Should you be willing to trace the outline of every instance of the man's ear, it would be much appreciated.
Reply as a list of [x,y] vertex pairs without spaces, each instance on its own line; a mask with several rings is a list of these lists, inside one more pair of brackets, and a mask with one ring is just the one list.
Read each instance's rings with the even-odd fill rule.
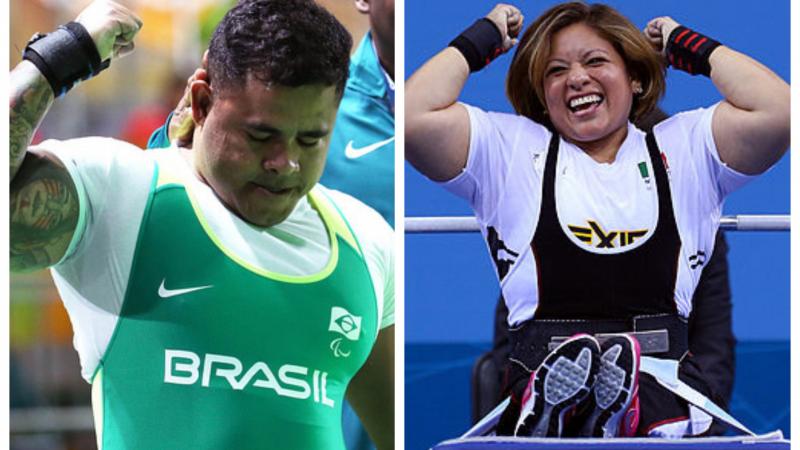
[[363,14],[368,14],[370,11],[370,5],[369,0],[355,0],[355,6],[358,11]]
[[202,126],[209,114],[213,100],[214,91],[206,79],[197,79],[191,83],[191,104],[193,120],[196,126]]
[[206,70],[208,70],[208,50],[205,50],[202,57],[201,67]]

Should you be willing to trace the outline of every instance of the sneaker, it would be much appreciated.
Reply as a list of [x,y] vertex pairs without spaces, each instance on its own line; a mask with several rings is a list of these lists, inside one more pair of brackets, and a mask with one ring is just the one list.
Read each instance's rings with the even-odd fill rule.
[[600,346],[594,337],[584,334],[579,334],[568,339],[551,352],[532,374],[522,399],[522,406],[515,432],[515,436],[548,437],[560,437],[563,430],[565,414],[576,405],[589,396],[599,365]]
[[620,334],[604,339],[601,345],[602,353],[600,365],[590,400],[591,412],[579,434],[583,437],[627,437],[635,435],[639,420],[638,377],[640,358],[640,348],[636,339],[628,335]]

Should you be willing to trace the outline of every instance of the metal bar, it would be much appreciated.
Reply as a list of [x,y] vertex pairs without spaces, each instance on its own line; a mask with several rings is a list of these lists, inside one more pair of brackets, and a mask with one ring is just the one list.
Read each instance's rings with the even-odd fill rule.
[[441,233],[470,232],[479,231],[479,227],[477,221],[474,217],[405,217],[405,231],[408,233]]
[[721,218],[720,223],[721,228],[726,230],[745,231],[790,231],[790,215],[738,215],[736,216],[725,216]]
[[[405,232],[410,233],[448,233],[471,232],[479,231],[478,223],[474,217],[460,216],[450,217],[405,217]],[[736,215],[736,216],[723,216],[720,221],[720,228],[729,231],[790,231],[790,215]]]
[[93,431],[94,425],[91,407],[36,407],[38,408],[10,409],[9,426],[11,434],[58,432]]

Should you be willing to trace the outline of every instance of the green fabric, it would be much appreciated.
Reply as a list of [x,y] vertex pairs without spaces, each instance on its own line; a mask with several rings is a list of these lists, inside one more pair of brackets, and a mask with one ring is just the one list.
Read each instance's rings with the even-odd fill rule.
[[[312,283],[279,281],[251,271],[227,257],[202,228],[183,185],[167,184],[154,191],[144,217],[120,320],[102,364],[103,425],[101,449],[344,449],[340,422],[341,408],[347,384],[366,359],[377,335],[377,307],[368,269],[361,255],[337,234],[338,262],[331,275]],[[172,290],[213,286],[178,295],[160,298],[159,286]]]

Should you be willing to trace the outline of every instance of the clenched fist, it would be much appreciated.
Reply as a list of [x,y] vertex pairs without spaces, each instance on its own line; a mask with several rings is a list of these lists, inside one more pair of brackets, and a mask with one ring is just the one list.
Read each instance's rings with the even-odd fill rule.
[[663,54],[666,48],[667,41],[671,33],[679,24],[669,16],[662,16],[650,20],[643,31],[645,35],[655,49]]
[[133,40],[143,24],[140,18],[123,6],[108,0],[96,0],[80,13],[76,21],[85,27],[96,45],[101,61],[111,58],[118,58],[131,52],[134,48]]
[[486,17],[495,24],[500,31],[503,41],[503,51],[506,52],[517,44],[519,34],[522,28],[524,17],[518,8],[507,4],[497,4]]

